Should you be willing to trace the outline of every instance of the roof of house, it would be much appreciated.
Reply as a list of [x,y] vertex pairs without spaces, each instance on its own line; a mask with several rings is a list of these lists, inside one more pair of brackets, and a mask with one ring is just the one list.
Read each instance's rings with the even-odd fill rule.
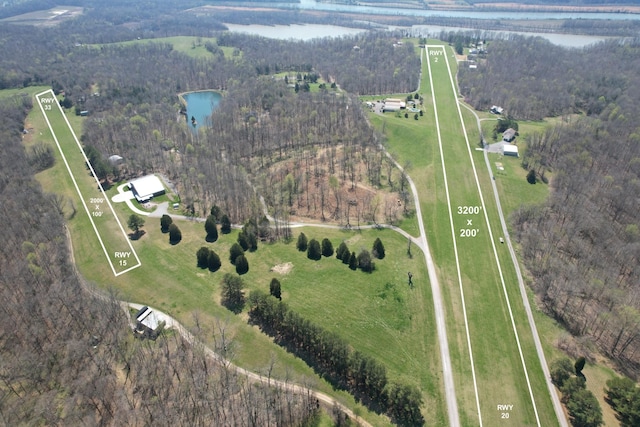
[[154,331],[156,330],[160,322],[157,315],[154,311],[147,307],[143,307],[144,311],[141,313],[139,312],[136,320],[141,323],[148,328]]
[[509,141],[516,137],[516,130],[512,128],[509,128],[503,132],[503,139]]
[[154,175],[148,175],[143,177],[132,180],[129,184],[130,189],[132,190],[137,200],[141,201],[145,201],[150,199],[156,194],[161,193],[165,191],[164,187],[162,183],[158,177]]

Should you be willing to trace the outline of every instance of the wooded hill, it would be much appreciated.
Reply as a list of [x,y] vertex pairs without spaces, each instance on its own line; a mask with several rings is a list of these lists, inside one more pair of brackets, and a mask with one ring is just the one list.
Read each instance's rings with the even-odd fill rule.
[[534,170],[539,180],[551,175],[551,196],[544,205],[521,208],[513,217],[513,224],[528,268],[533,277],[533,286],[545,309],[577,336],[586,337],[630,372],[637,374],[640,364],[640,224],[640,129],[635,118],[640,107],[640,40],[611,41],[580,50],[561,49],[541,40],[516,37],[511,40],[494,41],[488,46],[489,53],[476,70],[460,68],[460,85],[469,102],[481,110],[492,104],[505,106],[505,113],[516,119],[537,119],[547,116],[563,115],[565,119],[562,124],[527,138],[527,149],[523,158],[523,167]]

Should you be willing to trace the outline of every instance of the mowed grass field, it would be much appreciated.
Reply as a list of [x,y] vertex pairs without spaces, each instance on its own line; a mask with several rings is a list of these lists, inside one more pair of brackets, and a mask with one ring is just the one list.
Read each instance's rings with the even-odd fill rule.
[[[557,425],[554,413],[526,319],[514,269],[505,246],[498,243],[496,248],[500,265],[496,264],[489,228],[493,233],[494,242],[502,235],[491,186],[491,175],[487,172],[482,152],[475,150],[479,135],[475,117],[465,109],[462,114],[469,139],[471,158],[465,137],[445,57],[441,55],[428,55],[423,64],[423,77],[420,92],[424,99],[424,116],[417,121],[401,118],[372,116],[372,121],[388,135],[389,147],[401,163],[410,160],[413,166],[410,174],[418,186],[430,246],[436,263],[447,310],[447,324],[452,362],[456,376],[456,388],[461,419],[464,425],[479,425],[481,416],[483,425],[511,425],[516,426],[537,425],[531,394],[533,394],[541,425]],[[517,181],[520,175],[518,159],[500,159],[496,157],[490,160],[505,163],[505,175],[513,182],[501,182],[501,186],[524,188]],[[446,170],[460,273],[456,261],[444,182],[443,157]],[[468,326],[480,411],[477,406],[466,325]],[[507,297],[520,343],[526,371],[520,356],[507,302]],[[439,145],[433,101],[438,111],[442,152]],[[484,202],[484,208],[472,168],[472,160],[476,167]],[[515,196],[505,204],[512,210],[523,199]],[[540,185],[537,197],[541,201],[546,193],[546,186]],[[433,92],[429,80],[428,60],[432,62]],[[498,405],[513,405],[512,410],[498,410]],[[449,62],[455,75],[455,58]],[[529,375],[531,393],[524,373]],[[446,54],[453,58],[452,51],[447,47]],[[489,220],[488,226],[484,216],[486,209]],[[503,288],[499,267],[504,279]]]
[[[258,251],[247,255],[251,271],[243,277],[247,294],[254,289],[268,290],[271,277],[281,280],[284,301],[307,319],[339,334],[356,349],[374,357],[386,366],[389,379],[417,385],[422,390],[425,402],[423,412],[428,425],[446,425],[446,419],[442,394],[441,366],[432,311],[433,304],[426,269],[416,246],[412,245],[413,257],[407,256],[407,238],[391,230],[344,231],[339,229],[306,227],[294,230],[294,241],[260,245]],[[116,292],[120,299],[151,305],[168,313],[191,329],[198,322],[202,340],[212,346],[224,335],[232,341],[228,354],[234,362],[253,371],[266,373],[271,363],[275,363],[272,375],[308,384],[339,399],[374,425],[388,425],[388,420],[365,409],[346,393],[334,390],[299,359],[281,349],[255,327],[248,324],[246,311],[236,316],[220,305],[220,282],[224,273],[234,271],[228,260],[229,249],[237,237],[237,231],[221,236],[217,242],[206,243],[203,222],[175,219],[184,237],[178,245],[170,245],[167,234],[161,233],[159,219],[146,217],[144,237],[132,243],[143,265],[118,277],[113,274],[57,149],[55,167],[39,174],[38,178],[46,191],[63,195],[66,201],[66,212],[69,217],[75,205],[77,213],[67,221],[73,241],[75,262],[85,278],[99,288]],[[371,274],[351,270],[334,257],[313,262],[295,248],[295,240],[300,232],[318,240],[329,237],[335,248],[344,240],[352,251],[370,250],[376,237],[381,237],[388,256],[376,262],[376,270]],[[222,269],[214,273],[196,267],[196,251],[202,246],[208,246],[219,254],[223,263]],[[35,108],[27,121],[37,132],[29,143],[40,141],[54,145],[40,110]],[[96,190],[94,178],[86,171],[77,179],[87,191]],[[124,203],[112,204],[123,225],[131,213]],[[69,110],[66,114],[79,136],[84,119]],[[66,124],[62,115],[49,118],[57,135]],[[66,150],[78,150],[74,140],[69,135],[59,140]],[[286,274],[274,273],[272,267],[290,262],[293,268]],[[411,270],[415,287],[408,287],[407,274]],[[106,193],[110,199],[116,192],[115,185]]]

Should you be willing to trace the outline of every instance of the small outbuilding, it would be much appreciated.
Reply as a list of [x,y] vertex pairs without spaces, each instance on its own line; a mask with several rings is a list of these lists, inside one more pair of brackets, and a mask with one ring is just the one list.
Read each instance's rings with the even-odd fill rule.
[[508,156],[520,157],[519,156],[518,152],[518,148],[516,145],[510,144],[503,144],[503,155]]
[[109,163],[113,166],[117,166],[121,164],[123,160],[123,157],[115,154],[108,158]]
[[143,306],[137,313],[135,317],[135,333],[139,334],[139,336],[155,339],[163,329],[165,323],[152,309],[147,306]]
[[155,196],[164,194],[166,190],[158,177],[154,175],[148,175],[143,177],[135,179],[128,183],[128,186],[133,193],[137,201],[143,203],[148,201]]
[[512,128],[509,128],[503,132],[503,141],[507,142],[511,142],[512,141],[516,138],[517,132],[516,130]]

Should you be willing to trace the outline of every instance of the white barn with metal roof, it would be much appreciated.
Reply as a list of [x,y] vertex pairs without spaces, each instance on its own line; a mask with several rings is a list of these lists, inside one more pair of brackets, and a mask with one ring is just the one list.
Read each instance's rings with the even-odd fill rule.
[[518,152],[518,148],[516,145],[508,144],[503,144],[503,155],[508,156],[513,156],[517,157],[519,156]]
[[148,175],[143,177],[133,180],[128,183],[128,186],[133,193],[138,202],[148,202],[152,197],[160,195],[165,193],[165,189],[162,183],[158,177],[154,175]]

